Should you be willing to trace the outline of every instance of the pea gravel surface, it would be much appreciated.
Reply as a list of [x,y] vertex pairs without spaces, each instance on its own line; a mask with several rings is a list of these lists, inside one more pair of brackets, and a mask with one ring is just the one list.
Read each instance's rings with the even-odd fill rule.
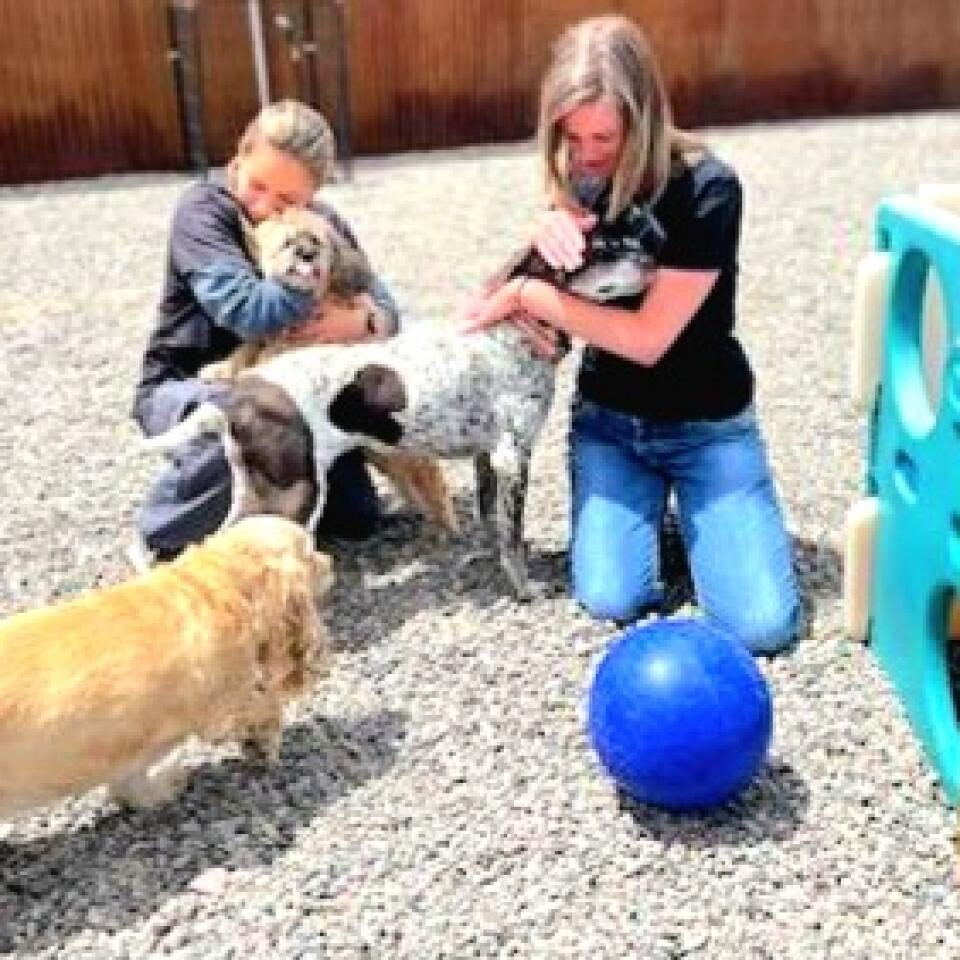
[[[792,656],[761,664],[774,696],[775,732],[768,764],[736,803],[700,816],[679,816],[638,806],[617,795],[590,750],[583,715],[592,672],[616,632],[612,624],[591,621],[567,597],[568,492],[565,465],[571,361],[561,371],[558,398],[535,459],[526,529],[541,597],[525,605],[513,601],[470,514],[468,470],[450,467],[464,533],[445,544],[404,511],[367,544],[331,544],[340,576],[327,612],[338,653],[331,676],[291,712],[280,765],[266,773],[244,766],[230,750],[190,749],[195,775],[181,800],[155,812],[120,812],[99,791],[0,825],[0,955],[13,957],[346,958],[948,958],[960,955],[960,916],[956,900],[956,819],[870,652],[843,637],[839,590],[842,523],[862,484],[865,423],[848,398],[851,294],[856,263],[870,247],[877,201],[927,182],[960,181],[960,113],[940,113],[748,126],[705,131],[710,143],[741,172],[747,198],[741,254],[740,330],[758,373],[758,402],[793,541],[811,632]],[[159,173],[0,189],[0,614],[4,615],[128,577],[124,554],[133,514],[157,465],[137,452],[127,411],[163,268],[166,227],[188,176]],[[414,322],[448,322],[459,302],[522,241],[541,200],[535,148],[528,144],[362,159],[350,180],[331,184],[325,195],[347,216]]]

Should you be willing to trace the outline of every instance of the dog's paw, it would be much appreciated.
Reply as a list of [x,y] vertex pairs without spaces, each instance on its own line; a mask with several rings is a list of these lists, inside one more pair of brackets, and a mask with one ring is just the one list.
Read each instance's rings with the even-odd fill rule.
[[524,584],[522,593],[515,591],[515,598],[520,603],[530,603],[555,597],[563,593],[552,583],[528,578]]
[[257,765],[273,765],[279,762],[282,736],[281,727],[276,723],[267,723],[262,725],[252,726],[245,731],[240,741],[241,754],[245,762]]
[[177,762],[160,765],[150,770],[141,770],[127,775],[109,784],[109,796],[122,807],[137,809],[150,809],[162,806],[174,800],[184,789],[190,774],[188,770]]

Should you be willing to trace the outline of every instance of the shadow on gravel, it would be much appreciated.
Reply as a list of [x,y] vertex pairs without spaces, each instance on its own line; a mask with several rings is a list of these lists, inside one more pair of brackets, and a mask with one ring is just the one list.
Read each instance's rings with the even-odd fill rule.
[[633,820],[638,836],[664,843],[680,843],[694,849],[754,845],[759,840],[785,840],[790,838],[804,822],[809,802],[809,788],[790,765],[775,759],[770,760],[755,782],[733,801],[718,808],[700,813],[672,813],[638,803],[622,791],[618,791],[620,810]]
[[816,617],[817,601],[821,599],[838,600],[841,595],[842,569],[842,560],[838,551],[829,543],[794,537],[793,542],[794,567],[796,572],[797,584],[800,595],[804,622],[810,627],[814,624]]
[[0,956],[14,950],[31,951],[52,947],[91,927],[109,936],[146,919],[170,898],[183,892],[197,876],[214,867],[229,871],[268,866],[296,842],[297,834],[329,806],[369,780],[381,777],[395,762],[399,743],[405,735],[406,713],[387,711],[355,719],[328,717],[292,724],[285,731],[281,760],[274,769],[253,768],[237,759],[198,766],[182,798],[157,811],[122,811],[112,808],[88,825],[40,838],[0,842]]
[[[410,514],[395,514],[382,532],[358,545],[339,541],[325,545],[334,558],[338,581],[329,601],[331,631],[338,650],[359,650],[377,644],[422,612],[452,612],[466,606],[484,610],[507,603],[529,610],[541,602],[570,597],[569,549],[539,549],[536,544],[528,545],[528,573],[534,596],[530,601],[515,601],[509,581],[500,567],[495,547],[480,524],[466,519],[460,510],[463,528],[457,536],[439,540],[428,522]],[[671,614],[694,600],[694,589],[679,531],[668,523],[664,528],[661,546],[661,567],[665,583],[664,611]]]
[[456,536],[440,542],[426,522],[412,516],[393,520],[388,530],[358,545],[338,541],[325,545],[334,558],[337,580],[328,602],[330,630],[337,650],[360,650],[384,642],[390,634],[423,613],[451,613],[468,605],[485,611],[499,603],[518,604],[522,607],[568,594],[567,550],[540,550],[533,546],[528,553],[529,578],[537,596],[528,602],[515,601],[508,579],[500,568],[496,552],[479,525],[469,524]]
[[801,592],[806,596],[820,598],[839,598],[841,591],[842,569],[842,560],[840,554],[834,546],[828,543],[795,537],[793,541],[794,562]]
[[[327,545],[335,560],[338,580],[329,604],[335,646],[340,649],[359,650],[377,644],[424,611],[440,612],[470,605],[485,609],[499,602],[515,603],[509,582],[499,566],[495,549],[480,525],[462,518],[463,528],[457,536],[440,541],[429,523],[411,514],[394,515],[384,531],[362,543],[333,542]],[[840,592],[841,556],[830,543],[793,538],[793,556],[806,622],[813,623],[817,598],[837,598]],[[695,602],[695,592],[686,554],[675,518],[668,514],[661,536],[660,563],[664,585],[664,612],[670,615]],[[528,551],[529,576],[537,595],[530,603],[570,596],[569,553],[568,549],[538,550],[534,544]]]

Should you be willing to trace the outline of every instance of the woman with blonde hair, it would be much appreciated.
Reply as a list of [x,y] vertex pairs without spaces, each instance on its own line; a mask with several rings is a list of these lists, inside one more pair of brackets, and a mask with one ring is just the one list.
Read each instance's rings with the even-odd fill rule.
[[572,271],[583,264],[587,235],[602,220],[604,231],[628,243],[637,223],[647,224],[642,241],[658,267],[643,301],[598,305],[572,296],[539,279],[517,277],[488,292],[469,309],[468,329],[479,329],[500,322],[514,322],[527,331],[558,330],[585,340],[571,423],[570,454],[572,500],[571,563],[574,596],[595,616],[625,623],[657,607],[662,602],[658,542],[669,495],[673,493],[699,605],[705,615],[737,633],[753,652],[771,655],[792,647],[799,634],[800,612],[789,543],[753,405],[754,378],[744,351],[733,333],[742,188],[735,173],[696,138],[674,127],[664,85],[647,40],[637,25],[621,16],[603,16],[580,22],[560,36],[542,85],[539,134],[551,204],[535,226],[531,243],[552,266]]

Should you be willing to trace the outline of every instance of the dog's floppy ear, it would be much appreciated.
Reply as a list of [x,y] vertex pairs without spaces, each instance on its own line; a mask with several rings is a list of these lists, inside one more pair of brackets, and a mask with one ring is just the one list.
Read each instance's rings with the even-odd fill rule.
[[316,488],[314,476],[312,435],[296,406],[283,390],[255,375],[241,378],[234,388],[227,406],[231,434],[239,450],[245,477],[241,516],[253,513],[273,513],[301,522],[308,518],[315,502]]
[[406,391],[402,380],[395,370],[380,364],[368,364],[359,370],[351,382],[341,389],[330,404],[329,415],[332,424],[345,432],[365,434],[388,444],[397,444],[402,436],[403,429],[391,414],[404,410],[407,405]]
[[[304,690],[309,678],[315,674],[317,664],[325,661],[325,651],[320,649],[325,641],[325,633],[316,608],[311,575],[292,575],[290,570],[269,570],[268,576],[279,577],[286,582],[279,583],[279,596],[277,605],[262,614],[269,619],[256,651],[258,671],[266,688],[286,697]],[[266,587],[261,595],[266,596],[271,587]]]
[[366,401],[372,409],[387,413],[394,413],[403,410],[407,404],[407,397],[403,382],[395,370],[380,364],[368,364],[359,370],[355,376],[354,381],[361,390]]

